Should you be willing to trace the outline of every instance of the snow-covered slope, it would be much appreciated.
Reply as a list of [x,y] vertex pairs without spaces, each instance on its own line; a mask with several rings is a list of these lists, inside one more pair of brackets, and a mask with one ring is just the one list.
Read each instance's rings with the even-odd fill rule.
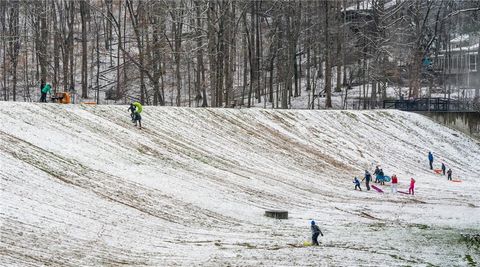
[[[354,265],[387,266],[422,265],[460,266],[480,260],[475,249],[467,247],[460,239],[460,232],[480,232],[480,145],[470,138],[416,114],[393,111],[324,111],[204,109],[145,107],[143,114],[144,129],[140,130],[132,126],[126,106],[89,106],[0,102],[0,160],[1,164],[0,265],[36,266],[41,265],[73,266],[124,265],[147,265],[158,266],[193,265],[294,266],[303,265],[350,266]],[[400,182],[399,189],[406,190],[410,176],[417,180],[416,196],[389,194],[389,185],[381,186],[387,193],[353,191],[352,178],[367,169],[372,170],[378,163],[387,174],[397,174]],[[433,151],[437,168],[442,160],[462,183],[452,183],[428,170],[427,151]],[[303,242],[310,238],[310,219],[316,219],[324,233],[320,247],[302,247]],[[263,216],[265,209],[289,210],[289,220],[276,220]]]

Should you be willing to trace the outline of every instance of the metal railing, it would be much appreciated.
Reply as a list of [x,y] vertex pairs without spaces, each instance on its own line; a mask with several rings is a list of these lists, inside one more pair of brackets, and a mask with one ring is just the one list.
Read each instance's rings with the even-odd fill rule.
[[478,108],[474,101],[460,101],[455,99],[441,98],[416,98],[418,99],[402,100],[383,100],[383,109],[397,109],[405,111],[428,111],[433,112],[440,111],[438,112],[457,111],[478,111]]

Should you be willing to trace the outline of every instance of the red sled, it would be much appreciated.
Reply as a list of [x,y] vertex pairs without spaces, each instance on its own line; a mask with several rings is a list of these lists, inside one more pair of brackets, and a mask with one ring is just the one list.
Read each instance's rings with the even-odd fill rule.
[[442,172],[442,169],[435,169],[433,170],[435,174],[442,174],[443,170]]
[[385,192],[383,190],[378,187],[374,185],[372,185],[370,186],[378,192],[381,193]]

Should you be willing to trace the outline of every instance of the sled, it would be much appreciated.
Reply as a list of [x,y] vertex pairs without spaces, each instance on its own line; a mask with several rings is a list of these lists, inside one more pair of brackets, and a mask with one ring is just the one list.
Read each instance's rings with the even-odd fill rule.
[[371,189],[372,188],[378,192],[381,193],[385,192],[384,191],[378,187],[374,185],[371,185]]
[[461,180],[455,179],[457,180],[449,180],[452,182],[457,182],[458,183],[463,181]]
[[312,246],[312,242],[310,241],[304,241],[303,244],[303,246]]
[[435,169],[433,170],[435,174],[442,174],[443,170],[442,172],[442,169]]
[[400,193],[409,195],[409,193],[404,191],[401,191],[397,190],[398,193]]

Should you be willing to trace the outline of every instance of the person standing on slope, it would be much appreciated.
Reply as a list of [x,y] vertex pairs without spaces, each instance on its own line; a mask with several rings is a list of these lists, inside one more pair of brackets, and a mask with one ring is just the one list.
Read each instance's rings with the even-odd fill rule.
[[135,122],[135,111],[136,109],[135,104],[134,106],[132,102],[127,110],[131,112],[130,116],[131,115],[132,122]]
[[319,244],[317,238],[318,240],[319,233],[322,237],[323,235],[323,234],[318,226],[318,225],[315,224],[315,221],[311,221],[311,225],[312,239],[312,245],[314,245],[318,246]]
[[361,192],[362,190],[360,186],[360,182],[357,177],[354,177],[354,181],[353,182],[355,185],[355,190],[357,190],[357,187]]
[[379,166],[376,166],[376,168],[373,174],[374,175],[376,179],[375,178],[375,183],[376,183],[380,182],[378,180],[378,175],[380,171]]
[[442,162],[441,168],[443,173],[444,176],[446,172],[446,167],[444,163]]
[[370,190],[370,188],[369,184],[371,180],[372,176],[371,175],[368,171],[369,170],[365,170],[365,174],[363,179],[361,180],[363,181],[365,180],[366,182],[365,183],[367,190]]
[[49,83],[45,83],[47,84],[41,89],[41,95],[40,102],[46,103],[47,101],[46,102],[47,93],[51,93],[51,85]]
[[433,162],[434,158],[432,153],[430,152],[429,151],[428,156],[430,167],[430,169],[433,170]]
[[385,179],[383,169],[380,169],[379,173],[377,174],[378,178],[379,181],[381,185],[384,185],[385,181]]
[[447,180],[452,180],[452,171],[449,167],[449,170],[447,172],[448,175]]
[[137,126],[137,121],[140,129],[142,128],[141,123],[141,117],[140,113],[142,112],[143,108],[141,104],[141,103],[140,103],[136,101],[131,104],[136,108],[134,112],[134,120],[135,126]]
[[397,192],[397,188],[398,180],[397,176],[394,174],[392,177],[391,187],[392,193],[396,193]]
[[413,178],[411,178],[409,190],[409,194],[415,195],[414,194],[415,179]]

